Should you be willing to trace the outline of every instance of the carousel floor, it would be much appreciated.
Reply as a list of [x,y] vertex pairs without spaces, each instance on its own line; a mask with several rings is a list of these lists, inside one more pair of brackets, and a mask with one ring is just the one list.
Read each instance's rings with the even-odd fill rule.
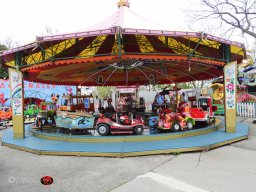
[[[198,130],[187,131],[183,133],[189,134],[191,132],[189,136],[177,138],[169,136],[176,133],[169,133],[144,136],[90,136],[92,137],[100,139],[98,143],[96,139],[92,142],[89,140],[84,140],[79,143],[79,139],[75,141],[63,140],[51,140],[34,136],[35,135],[30,133],[31,130],[29,125],[26,126],[26,134],[24,139],[13,139],[13,129],[6,130],[3,134],[2,141],[2,145],[25,151],[38,154],[53,155],[65,155],[88,156],[122,157],[145,155],[158,154],[179,153],[193,151],[207,151],[207,150],[225,145],[245,139],[248,137],[248,125],[237,122],[236,133],[226,133],[224,129],[224,125],[222,121],[218,126],[218,128],[213,131],[209,131],[199,135],[195,134]],[[61,138],[78,138],[91,137],[89,136],[71,136],[67,135],[65,136],[61,135]],[[154,138],[153,140],[143,139],[138,139],[138,138],[150,137]],[[211,129],[211,127],[203,129]],[[130,138],[136,138],[135,140]]]

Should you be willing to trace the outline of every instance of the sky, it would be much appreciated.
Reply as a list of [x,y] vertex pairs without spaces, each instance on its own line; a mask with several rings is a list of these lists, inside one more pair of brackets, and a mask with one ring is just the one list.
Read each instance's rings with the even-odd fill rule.
[[[77,31],[84,29],[103,20],[117,10],[117,4],[118,0],[39,0],[0,0],[0,16],[1,20],[0,29],[0,42],[4,42],[9,37],[15,41],[17,41],[19,45],[23,45],[35,41],[37,35],[41,35],[46,34],[46,27],[51,28],[54,33],[63,33]],[[160,24],[169,27],[174,30],[183,29],[185,31],[188,25],[185,21],[185,13],[181,10],[190,5],[191,0],[180,0],[176,1],[166,0],[129,0],[131,9],[138,14]]]
[[[24,45],[35,41],[37,36],[47,35],[46,28],[50,28],[53,34],[58,33],[62,33],[77,32],[90,26],[100,22],[112,14],[117,10],[117,2],[120,0],[0,0],[0,43],[4,43],[9,38],[14,42],[13,45]],[[186,17],[186,13],[185,10],[192,9],[197,9],[199,0],[129,0],[131,9],[138,14],[150,20],[163,26],[167,26],[171,30],[181,30],[190,31],[191,21],[189,24],[190,18]],[[243,42],[240,38],[233,36],[231,40]],[[200,31],[204,31],[200,27],[195,30]]]

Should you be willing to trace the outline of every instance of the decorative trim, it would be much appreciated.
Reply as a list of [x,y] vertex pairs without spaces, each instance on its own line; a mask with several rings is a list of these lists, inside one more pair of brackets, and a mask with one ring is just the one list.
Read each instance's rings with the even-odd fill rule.
[[85,58],[68,59],[64,60],[59,60],[53,61],[55,62],[49,61],[43,62],[39,64],[33,64],[25,67],[20,70],[23,72],[25,72],[31,70],[45,67],[49,67],[55,65],[63,65],[76,64],[92,62],[97,62],[106,61],[110,60],[117,59],[117,56],[100,56],[102,57]]
[[[154,60],[177,61],[188,61],[188,57],[187,56],[175,55],[160,55],[140,54],[134,55],[130,54],[126,54],[122,56],[122,59],[133,59],[137,60],[148,59]],[[189,61],[194,62],[199,62],[214,65],[220,66],[224,66],[226,62],[214,60],[201,58],[193,58],[193,57],[189,59],[191,60]]]

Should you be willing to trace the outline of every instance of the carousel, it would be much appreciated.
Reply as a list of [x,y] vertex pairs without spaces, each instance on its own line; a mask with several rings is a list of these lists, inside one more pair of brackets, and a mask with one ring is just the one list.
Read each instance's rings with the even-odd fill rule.
[[[0,54],[1,63],[6,67],[16,69],[16,76],[10,73],[10,78],[15,82],[20,74],[19,79],[35,82],[60,85],[85,86],[133,86],[163,84],[172,84],[212,79],[223,75],[225,66],[232,62],[241,63],[246,56],[243,44],[200,32],[175,31],[151,22],[147,19],[133,12],[128,1],[119,0],[117,11],[110,16],[104,21],[79,32],[36,37],[36,42],[6,51]],[[23,110],[19,111],[15,108],[13,129],[9,129],[3,134],[2,145],[38,154],[98,156],[120,157],[206,150],[248,138],[248,126],[237,122],[230,131],[226,122],[230,121],[234,123],[235,119],[215,118],[210,98],[202,97],[195,101],[195,106],[181,103],[173,110],[165,102],[164,96],[168,90],[163,90],[162,94],[156,101],[160,107],[157,114],[150,116],[147,121],[140,115],[128,113],[132,110],[121,111],[122,114],[118,113],[108,100],[109,107],[112,112],[110,116],[103,113],[95,115],[90,96],[75,95],[64,97],[66,105],[60,106],[58,113],[50,113],[45,109],[37,116],[38,121],[34,124],[24,126],[23,119]],[[87,135],[72,135],[61,132],[51,133],[41,131],[42,129],[53,126],[71,130],[75,128],[86,130]],[[206,126],[201,129],[192,129],[197,121],[206,121]],[[72,106],[72,99],[76,99],[77,106]],[[19,83],[20,91],[22,96],[22,83]],[[157,129],[157,132],[146,130]],[[16,98],[13,92],[11,97]]]

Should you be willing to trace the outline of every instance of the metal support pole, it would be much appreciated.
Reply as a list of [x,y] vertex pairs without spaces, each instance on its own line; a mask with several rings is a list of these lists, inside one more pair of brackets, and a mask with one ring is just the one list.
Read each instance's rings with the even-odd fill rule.
[[121,39],[121,30],[118,26],[117,28],[117,32],[118,42],[118,57],[121,57],[122,55],[122,45],[121,42],[122,44]]

